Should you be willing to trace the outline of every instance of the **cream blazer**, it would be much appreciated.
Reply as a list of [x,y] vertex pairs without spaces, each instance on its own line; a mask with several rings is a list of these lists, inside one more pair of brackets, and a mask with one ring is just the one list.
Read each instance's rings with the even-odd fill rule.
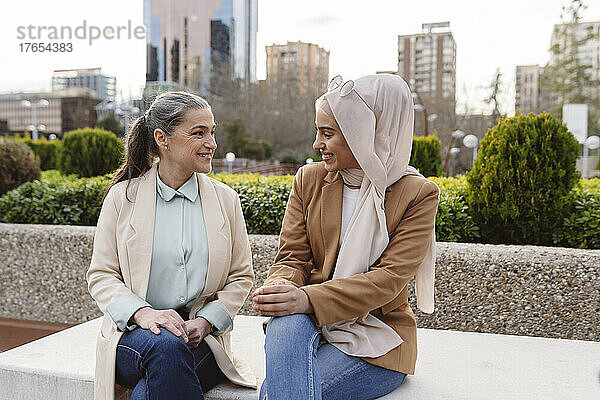
[[[91,264],[87,273],[88,290],[104,315],[97,341],[94,400],[113,400],[115,396],[115,371],[116,348],[122,334],[106,311],[106,306],[116,299],[134,293],[145,300],[150,271],[155,211],[157,163],[143,176],[131,180],[128,191],[129,202],[125,195],[127,182],[121,182],[113,186],[104,200],[96,229]],[[216,301],[233,319],[243,304],[252,286],[254,277],[251,252],[239,198],[231,188],[202,174],[196,174],[198,181],[208,239],[209,263],[205,287],[190,311],[190,319],[208,302]],[[251,370],[232,354],[230,333],[216,337],[209,335],[204,339],[211,349],[220,368],[231,382],[256,389],[256,379]]]

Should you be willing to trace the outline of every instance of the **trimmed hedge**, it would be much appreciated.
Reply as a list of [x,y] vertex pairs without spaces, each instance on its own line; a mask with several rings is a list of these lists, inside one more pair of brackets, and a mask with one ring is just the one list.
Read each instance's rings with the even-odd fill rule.
[[514,117],[504,119],[488,131],[481,144],[478,159],[468,175],[468,202],[471,213],[483,230],[483,236],[493,243],[548,245],[553,244],[553,233],[560,229],[571,199],[570,194],[580,176],[576,169],[576,161],[579,150],[578,142],[562,122],[546,113],[524,115],[518,112]]
[[420,173],[426,177],[443,176],[442,165],[441,147],[439,139],[435,136],[429,136],[427,137],[414,137],[409,164],[419,170]]
[[62,149],[58,167],[64,175],[75,174],[81,177],[91,177],[103,175],[114,171],[119,167],[124,156],[124,146],[114,133],[98,128],[84,128],[65,133],[62,142]]
[[[100,211],[102,195],[112,175],[93,178],[78,178],[73,175],[64,177],[57,171],[43,171],[41,180],[24,184],[0,198],[0,222],[85,225],[95,225]],[[239,193],[248,231],[252,234],[279,234],[293,178],[292,176],[280,176],[264,177],[256,174],[234,175],[221,173],[212,176],[217,180],[230,186]],[[561,228],[555,231],[553,237],[553,245],[595,249],[600,248],[600,179],[583,180],[571,191],[567,217],[563,220]],[[441,189],[439,208],[436,219],[436,236],[439,241],[474,242],[489,242],[471,215],[466,198],[468,189],[466,177],[460,176],[455,178],[431,178]]]
[[49,141],[43,136],[37,140],[33,141],[27,132],[24,137],[18,135],[5,137],[7,141],[11,141],[24,143],[32,149],[39,164],[41,171],[55,169],[58,167],[58,157],[60,156],[61,144],[61,140],[55,140]]

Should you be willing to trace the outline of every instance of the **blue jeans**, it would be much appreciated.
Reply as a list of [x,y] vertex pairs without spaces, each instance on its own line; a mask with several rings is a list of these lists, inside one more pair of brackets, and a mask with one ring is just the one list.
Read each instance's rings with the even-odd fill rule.
[[403,383],[406,374],[372,365],[357,357],[349,356],[328,343],[319,346],[321,332],[306,314],[295,314],[287,316],[272,318],[267,325],[265,342],[266,362],[266,378],[261,388],[259,399],[263,400],[267,394],[269,400],[287,400],[291,399],[302,400],[360,400],[375,399],[391,392]]
[[138,327],[132,331],[124,333],[118,344],[116,358],[116,382],[120,385],[133,390],[131,398],[136,400],[163,399],[189,399],[200,400],[204,399],[203,393],[226,379],[217,365],[213,354],[205,341],[201,342],[197,348],[191,349],[180,339],[164,328],[160,328],[160,335],[156,335],[149,330],[143,329]]

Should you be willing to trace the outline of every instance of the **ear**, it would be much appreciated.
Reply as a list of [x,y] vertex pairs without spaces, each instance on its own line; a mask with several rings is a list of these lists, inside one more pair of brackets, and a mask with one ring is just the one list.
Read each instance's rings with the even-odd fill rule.
[[154,139],[160,149],[164,148],[167,144],[167,137],[165,133],[160,129],[155,129],[154,132]]

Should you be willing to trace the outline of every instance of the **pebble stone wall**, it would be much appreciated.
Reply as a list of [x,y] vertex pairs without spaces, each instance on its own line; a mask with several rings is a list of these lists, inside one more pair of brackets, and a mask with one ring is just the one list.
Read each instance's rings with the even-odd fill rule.
[[[432,314],[424,314],[417,310],[412,300],[419,327],[427,328],[600,341],[600,251],[544,247],[449,243],[438,243],[436,266],[436,311]],[[85,274],[91,257],[94,227],[0,224],[0,317],[75,324],[98,317],[100,313],[86,290]],[[263,282],[276,251],[277,236],[250,235],[256,277],[255,288]],[[247,300],[241,314],[254,314]]]

